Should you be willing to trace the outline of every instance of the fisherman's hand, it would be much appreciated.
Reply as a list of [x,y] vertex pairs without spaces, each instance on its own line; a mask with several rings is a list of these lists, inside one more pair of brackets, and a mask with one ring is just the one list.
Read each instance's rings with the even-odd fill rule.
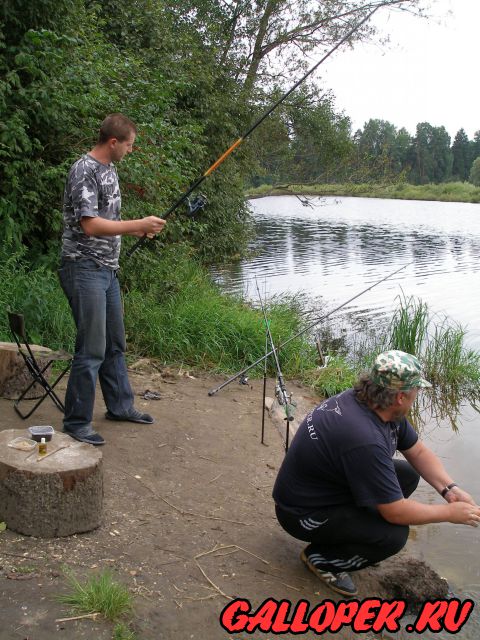
[[165,220],[156,216],[147,216],[141,220],[141,230],[143,235],[147,235],[147,237],[152,237],[156,234],[162,231],[166,223]]
[[477,506],[475,501],[471,495],[457,486],[455,486],[447,492],[445,496],[445,500],[449,503],[458,502],[463,502],[468,503],[474,506]]
[[448,521],[452,523],[461,524],[477,527],[480,523],[480,508],[465,502],[453,502],[448,505],[449,513]]

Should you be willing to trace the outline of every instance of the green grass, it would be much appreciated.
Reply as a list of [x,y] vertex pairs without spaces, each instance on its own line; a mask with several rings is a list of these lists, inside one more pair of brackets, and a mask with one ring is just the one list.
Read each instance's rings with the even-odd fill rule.
[[116,621],[120,618],[131,613],[133,609],[132,598],[127,588],[115,581],[112,574],[107,570],[97,575],[91,577],[82,585],[68,569],[65,573],[71,588],[71,592],[57,596],[58,601],[70,607],[73,613],[78,614],[101,613],[107,620]]
[[316,391],[320,395],[324,397],[330,397],[348,388],[352,387],[355,382],[357,377],[357,373],[352,365],[343,356],[337,355],[329,358],[325,366],[309,370],[302,375],[302,380]]
[[[194,260],[171,250],[164,253],[160,261],[151,265],[149,276],[155,284],[146,291],[130,288],[125,297],[127,334],[130,348],[136,353],[160,359],[165,362],[178,363],[219,372],[233,373],[261,357],[265,351],[265,327],[261,309],[254,308],[241,297],[225,294],[213,283],[208,273]],[[272,300],[268,306],[268,316],[275,345],[285,341],[302,328],[303,317],[296,298]],[[315,360],[315,349],[302,337],[293,341],[281,351],[281,366],[285,375],[296,376],[305,368],[312,366]],[[261,367],[258,372],[252,371],[252,375],[261,374]]]
[[112,640],[137,640],[137,635],[131,630],[130,630],[128,626],[123,623],[117,623],[114,629]]
[[386,340],[387,348],[398,349],[408,353],[421,355],[422,347],[427,342],[428,328],[431,322],[428,305],[422,301],[412,297],[408,298],[404,297],[398,297],[398,304],[390,323]]
[[290,194],[321,196],[344,196],[378,198],[419,200],[480,203],[480,188],[468,182],[454,182],[437,184],[413,185],[405,182],[384,184],[380,183],[347,184],[293,184],[288,187],[272,187],[272,185],[262,185],[256,188],[252,188],[247,191],[246,196],[254,198],[269,195],[279,195]]
[[57,274],[44,266],[33,267],[24,260],[20,254],[11,254],[0,248],[0,310],[0,341],[12,341],[8,326],[7,310],[23,313],[31,341],[55,349],[59,348],[72,349],[74,342],[74,326],[67,301],[60,287]]

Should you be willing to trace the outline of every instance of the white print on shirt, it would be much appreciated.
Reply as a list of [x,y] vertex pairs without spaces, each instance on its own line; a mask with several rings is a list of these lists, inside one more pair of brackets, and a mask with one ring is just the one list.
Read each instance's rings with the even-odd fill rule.
[[324,401],[321,405],[319,405],[318,409],[325,412],[335,412],[342,417],[342,413],[337,400],[338,399],[334,398],[336,406],[333,408],[329,408],[328,404],[329,400]]
[[315,431],[314,427],[312,423],[313,419],[313,411],[307,415],[306,419],[307,427],[309,435],[312,440],[318,440],[318,437]]

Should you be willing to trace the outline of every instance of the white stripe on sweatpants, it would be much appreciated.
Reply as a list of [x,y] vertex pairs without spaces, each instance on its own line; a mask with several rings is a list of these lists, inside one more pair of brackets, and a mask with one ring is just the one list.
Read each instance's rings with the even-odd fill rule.
[[314,520],[311,518],[306,518],[304,519],[299,521],[300,525],[304,528],[308,530],[312,530],[324,524],[328,521],[328,518],[323,521],[318,521]]

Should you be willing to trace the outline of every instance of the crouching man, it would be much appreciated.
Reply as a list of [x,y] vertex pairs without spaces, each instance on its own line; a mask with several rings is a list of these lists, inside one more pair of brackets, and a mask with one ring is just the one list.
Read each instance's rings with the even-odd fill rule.
[[[273,492],[279,524],[293,537],[311,543],[301,552],[301,559],[312,572],[334,591],[347,596],[354,596],[358,591],[349,573],[375,564],[399,552],[406,543],[410,525],[445,522],[477,526],[480,521],[480,509],[470,495],[456,485],[437,456],[419,440],[418,436],[406,417],[420,389],[432,386],[424,378],[417,357],[400,351],[388,351],[377,356],[371,373],[361,376],[355,387],[326,400],[307,415],[297,431],[277,476]],[[422,504],[410,498],[422,476],[445,500],[446,504]],[[406,460],[392,458],[398,449]]]

